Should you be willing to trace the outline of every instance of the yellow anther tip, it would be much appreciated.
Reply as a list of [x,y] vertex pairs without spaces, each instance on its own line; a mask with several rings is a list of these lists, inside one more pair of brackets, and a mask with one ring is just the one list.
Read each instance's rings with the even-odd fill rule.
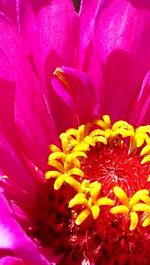
[[115,214],[128,213],[129,211],[129,210],[126,206],[122,205],[117,205],[119,206],[115,206],[110,209],[110,213]]
[[45,179],[55,178],[61,175],[61,173],[57,171],[47,171],[45,174]]
[[150,174],[147,179],[148,182],[150,182]]
[[98,183],[92,188],[91,189],[91,196],[93,199],[97,199],[97,197],[101,189],[101,185],[102,184]]
[[52,152],[59,152],[60,150],[56,145],[52,144],[49,146],[49,147]]
[[131,198],[130,201],[130,205],[131,207],[136,204],[141,200],[142,200],[142,197],[149,194],[149,191],[146,189],[142,189],[144,190],[140,190],[135,193]]
[[140,211],[150,213],[150,206],[144,203],[136,203],[138,204],[134,205],[132,209],[134,209],[132,210],[136,212]]
[[110,116],[108,115],[103,115],[103,119],[106,124],[109,125],[110,125],[111,121]]
[[129,209],[130,207],[130,205],[128,197],[124,190],[120,187],[116,186],[114,188],[114,192],[115,194],[123,204],[124,205],[128,207]]
[[83,205],[81,204],[86,205],[88,204],[88,202],[86,198],[84,193],[79,192],[79,193],[72,198],[69,202],[69,208],[71,208],[77,205]]
[[83,210],[78,216],[75,221],[75,224],[78,226],[82,224],[89,215],[90,213],[90,211],[86,209],[87,210]]
[[44,175],[46,180],[50,179],[50,173],[48,172],[47,171]]
[[114,206],[115,204],[115,202],[109,198],[105,197],[103,197],[99,199],[96,201],[96,204],[100,206],[104,205],[109,206]]
[[122,188],[118,187],[120,186],[115,186],[114,189],[113,189],[115,194],[117,194],[121,191],[123,191]]
[[59,190],[63,184],[64,182],[64,180],[63,175],[59,177],[55,180],[54,187],[55,190]]
[[150,162],[150,155],[145,156],[142,160],[141,163],[142,164],[146,164],[144,163]]
[[150,152],[150,145],[146,145],[142,150],[140,154],[142,156]]
[[142,224],[143,227],[146,227],[150,225],[150,215],[148,215],[145,219]]
[[92,215],[94,219],[95,221],[98,217],[100,212],[100,208],[96,205],[95,205],[91,207],[91,208]]
[[137,213],[133,212],[130,213],[131,222],[130,227],[130,231],[131,231],[135,230],[138,224],[138,217]]

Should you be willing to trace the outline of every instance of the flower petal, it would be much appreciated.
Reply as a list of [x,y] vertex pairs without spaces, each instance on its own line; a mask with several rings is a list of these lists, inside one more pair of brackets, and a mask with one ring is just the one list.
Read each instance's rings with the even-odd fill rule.
[[64,1],[58,0],[54,0],[50,1],[39,1],[38,3],[32,0],[32,5],[34,14],[36,10],[36,32],[34,29],[35,37],[37,41],[37,47],[38,47],[36,55],[34,57],[36,58],[37,62],[41,61],[43,67],[44,68],[48,77],[55,69],[55,68],[64,64],[68,65],[72,65],[75,59],[77,38],[78,30],[78,17],[75,11],[72,1],[68,0]]
[[[0,136],[0,158],[1,156],[0,163],[0,174],[1,176],[5,175],[8,177],[8,181],[12,186],[15,185],[14,188],[15,190],[15,187],[19,189],[20,187],[20,192],[18,191],[20,193],[21,193],[23,189],[34,194],[37,188],[37,184],[33,178],[31,177],[31,173],[30,171],[25,164],[23,160],[22,155],[19,151],[15,149],[15,147],[11,144],[9,142],[1,133]],[[34,176],[33,173],[32,176]]]
[[137,95],[133,103],[130,120],[131,123],[136,125],[137,127],[141,125],[149,124],[150,122],[150,70],[145,77],[143,81],[143,83],[137,94]]
[[[104,0],[105,1],[95,1],[96,3],[94,9],[93,15],[88,23],[91,25],[89,33],[88,39],[92,40],[92,44],[95,49],[97,56],[103,64],[103,71],[104,75],[103,86],[100,91],[100,112],[105,113],[109,113],[114,119],[123,118],[129,119],[131,105],[133,100],[144,77],[150,66],[150,36],[146,33],[149,32],[150,20],[150,12],[149,8],[139,8],[135,1],[121,0],[113,0],[109,2]],[[90,4],[86,5],[90,7]],[[103,100],[104,104],[101,103]],[[85,23],[84,30],[86,25]]]
[[[55,126],[48,106],[46,94],[42,85],[38,79],[30,62],[26,56],[25,50],[18,31],[16,27],[11,23],[4,18],[0,17],[0,33],[1,37],[0,48],[2,52],[7,59],[16,87],[15,96],[15,121],[17,125],[18,144],[20,144],[22,151],[34,164],[43,169],[45,164],[46,164],[48,152],[48,145],[51,139],[54,143],[56,138],[55,130]],[[10,99],[7,94],[6,96],[5,104],[9,104]],[[9,84],[8,92],[13,90]],[[11,117],[13,112],[10,111]],[[13,98],[13,95],[10,97]]]
[[44,265],[49,264],[49,263],[43,256],[39,249],[28,237],[18,224],[13,217],[12,211],[8,203],[2,194],[0,194],[0,249],[11,250],[15,257],[16,256],[17,256],[21,258],[26,262],[34,262],[35,264]]
[[80,15],[80,24],[79,45],[79,66],[81,70],[89,75],[90,79],[95,87],[97,94],[97,100],[101,100],[99,98],[100,94],[99,92],[102,80],[102,64],[101,59],[98,55],[93,40],[93,35],[94,29],[95,23],[94,25],[95,18],[97,14],[97,10],[99,9],[101,4],[101,0],[99,1],[92,0],[90,1],[84,1],[84,0],[81,2]]
[[[25,264],[22,259],[21,259],[14,257],[9,256],[1,258],[0,259],[0,265],[25,265]],[[29,263],[27,264],[26,262],[26,265],[29,265]]]
[[79,125],[79,124],[88,122],[94,117],[95,105],[95,100],[96,96],[95,95],[94,90],[87,76],[87,75],[72,68],[63,67],[55,70],[55,76],[52,81],[53,86],[55,93],[53,93],[53,98],[51,95],[51,102],[53,110],[55,114],[56,123],[58,126],[61,132],[70,127]]
[[15,88],[15,84],[12,73],[12,68],[11,70],[7,57],[0,49],[0,130],[12,140],[14,139],[14,104]]

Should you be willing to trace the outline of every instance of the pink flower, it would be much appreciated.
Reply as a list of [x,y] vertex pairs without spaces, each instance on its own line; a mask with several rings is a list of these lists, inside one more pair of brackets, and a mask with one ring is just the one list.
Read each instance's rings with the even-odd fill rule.
[[[66,253],[66,242],[62,242],[62,249],[58,249],[59,238],[52,242],[48,233],[52,228],[56,218],[56,212],[48,218],[47,212],[51,209],[51,196],[55,195],[53,191],[49,191],[49,182],[45,181],[44,174],[49,168],[47,164],[47,158],[49,154],[49,144],[59,144],[59,134],[72,127],[76,128],[81,124],[88,123],[106,113],[111,116],[114,122],[122,119],[128,121],[136,127],[150,123],[150,71],[150,4],[148,0],[100,0],[82,1],[79,15],[75,11],[71,0],[52,0],[38,1],[28,0],[22,1],[2,0],[0,4],[0,114],[0,169],[1,177],[0,210],[0,264],[15,265],[37,264],[41,265],[52,264],[80,264],[82,259],[82,264],[102,264],[106,261],[86,259],[86,250],[81,259],[75,259],[76,251],[72,250],[72,245],[67,246]],[[119,264],[116,260],[111,260],[109,264]],[[65,211],[60,205],[60,212]],[[64,218],[69,215],[65,212]],[[57,202],[53,206],[59,206]],[[64,229],[66,225],[64,220]]]

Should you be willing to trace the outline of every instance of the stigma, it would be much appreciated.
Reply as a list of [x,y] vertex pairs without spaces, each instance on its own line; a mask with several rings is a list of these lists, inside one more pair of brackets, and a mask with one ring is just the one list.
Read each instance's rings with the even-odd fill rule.
[[65,186],[72,191],[68,199],[67,204],[70,210],[76,226],[80,226],[85,222],[92,218],[94,222],[101,222],[101,218],[105,216],[109,216],[111,222],[115,216],[119,216],[123,220],[123,224],[127,224],[130,231],[134,230],[139,226],[144,228],[150,225],[150,196],[149,192],[150,188],[150,125],[142,126],[135,128],[130,124],[125,121],[120,120],[112,124],[110,117],[105,114],[101,119],[95,120],[91,123],[79,126],[77,129],[71,128],[60,135],[61,147],[52,144],[50,147],[51,152],[48,158],[48,164],[50,168],[45,174],[45,179],[49,182],[53,182],[53,188],[57,196],[59,196],[57,191],[62,189]]

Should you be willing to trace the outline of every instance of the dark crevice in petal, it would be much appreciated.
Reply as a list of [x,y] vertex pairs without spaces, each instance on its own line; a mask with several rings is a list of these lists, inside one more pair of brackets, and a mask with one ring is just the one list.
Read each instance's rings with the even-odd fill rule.
[[73,1],[75,8],[75,9],[78,13],[80,9],[80,6],[81,0],[73,0]]

